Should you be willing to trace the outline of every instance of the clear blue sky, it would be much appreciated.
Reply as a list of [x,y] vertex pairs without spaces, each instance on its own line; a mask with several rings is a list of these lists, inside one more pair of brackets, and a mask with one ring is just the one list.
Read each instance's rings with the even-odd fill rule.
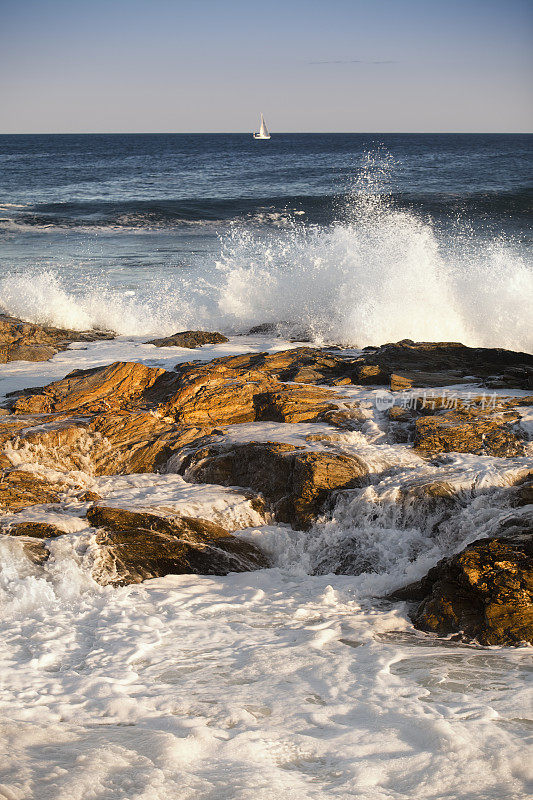
[[0,132],[250,131],[257,126],[258,113],[263,110],[272,131],[532,131],[533,5],[529,0],[289,0],[89,0],[0,0]]

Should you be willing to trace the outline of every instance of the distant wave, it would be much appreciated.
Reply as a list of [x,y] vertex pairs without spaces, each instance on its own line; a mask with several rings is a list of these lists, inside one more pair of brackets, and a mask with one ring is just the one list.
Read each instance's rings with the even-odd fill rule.
[[[23,227],[28,229],[75,228],[102,229],[162,229],[187,224],[212,224],[234,221],[278,225],[284,225],[291,216],[301,216],[307,223],[328,225],[343,218],[347,195],[302,195],[255,198],[209,198],[194,200],[87,201],[47,203],[31,205],[0,204],[0,226],[12,229]],[[419,213],[439,218],[451,218],[461,215],[474,219],[498,219],[511,217],[518,223],[526,223],[533,209],[533,189],[525,188],[515,192],[454,194],[434,193],[394,193],[387,195],[387,202],[391,207],[401,210],[415,210]]]

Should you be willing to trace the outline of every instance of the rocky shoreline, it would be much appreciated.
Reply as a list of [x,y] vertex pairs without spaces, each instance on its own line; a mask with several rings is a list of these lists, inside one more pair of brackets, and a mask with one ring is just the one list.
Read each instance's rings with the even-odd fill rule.
[[[59,527],[27,517],[31,508],[68,509],[92,531],[93,579],[103,584],[134,583],[171,573],[219,575],[268,567],[271,559],[256,535],[253,542],[206,518],[182,515],[154,503],[142,509],[110,506],[90,482],[104,475],[178,474],[189,484],[219,486],[238,493],[264,524],[284,525],[311,536],[317,524],[328,524],[345,504],[365,500],[365,515],[382,513],[382,498],[367,499],[404,458],[431,469],[427,477],[396,480],[393,508],[397,525],[407,525],[416,517],[429,538],[450,527],[467,502],[494,496],[509,513],[493,537],[471,537],[463,549],[454,549],[420,580],[389,595],[388,602],[409,602],[412,621],[421,630],[487,645],[533,644],[532,491],[531,446],[522,415],[533,405],[533,356],[499,349],[472,348],[456,343],[417,343],[406,340],[358,351],[336,347],[299,346],[273,353],[253,353],[180,363],[170,370],[124,360],[88,370],[77,370],[46,386],[12,393],[0,411],[0,527],[3,534],[16,537],[33,563],[43,564],[49,556],[48,541],[71,534]],[[0,359],[46,360],[72,343],[114,338],[112,333],[64,331],[0,317]],[[460,454],[507,461],[515,466],[503,484],[458,489],[450,475],[450,459]],[[324,552],[314,568],[350,574],[372,570],[354,542],[334,561]],[[149,343],[159,347],[200,347],[229,341],[221,333],[186,331]],[[383,463],[367,454],[369,432],[391,451]],[[298,432],[299,438],[274,437],[287,428]]]

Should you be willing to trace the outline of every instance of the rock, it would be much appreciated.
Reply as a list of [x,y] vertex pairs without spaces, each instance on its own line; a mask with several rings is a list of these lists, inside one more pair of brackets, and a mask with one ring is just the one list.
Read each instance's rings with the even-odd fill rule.
[[425,395],[413,399],[412,403],[405,407],[394,405],[387,412],[389,420],[389,440],[396,442],[413,442],[415,448],[422,455],[432,456],[449,452],[468,452],[481,455],[492,455],[498,457],[511,457],[523,455],[525,451],[524,433],[519,426],[520,416],[514,408],[525,399],[527,406],[533,402],[531,398],[501,398],[482,396],[460,400],[454,396]]
[[215,344],[224,343],[230,341],[227,337],[217,332],[210,332],[198,330],[189,330],[176,333],[169,337],[150,340],[147,344],[152,344],[158,347],[180,347],[192,349],[207,344]]
[[431,454],[447,452],[466,452],[482,455],[490,455],[498,457],[511,457],[523,455],[525,451],[525,443],[515,425],[520,419],[519,415],[503,406],[495,410],[484,409],[472,403],[468,405],[460,404],[454,409],[439,409],[437,413],[416,419],[414,425],[414,446],[420,453]]
[[292,323],[285,321],[267,322],[254,326],[248,331],[247,335],[255,335],[272,336],[285,339],[294,342],[312,342],[314,337],[310,329],[298,323]]
[[153,368],[134,362],[114,362],[108,366],[85,370],[77,370],[67,375],[64,379],[51,383],[43,389],[27,390],[14,402],[14,410],[17,414],[62,412],[73,411],[84,414],[92,414],[130,407],[141,400],[146,390],[153,386],[159,378],[166,374],[165,369]]
[[39,361],[47,360],[52,357],[58,352],[66,349],[71,342],[90,341],[114,338],[115,334],[110,332],[94,331],[82,332],[55,328],[50,326],[28,323],[16,318],[0,314],[0,363],[5,363],[16,360]]
[[327,349],[323,350],[311,347],[300,347],[274,353],[250,353],[217,359],[203,365],[184,364],[176,367],[178,371],[186,372],[191,369],[207,369],[213,373],[219,370],[225,370],[227,376],[232,375],[234,379],[241,378],[252,372],[263,380],[288,381],[299,383],[331,384],[338,379],[350,379],[354,374],[354,357],[334,353]]
[[522,506],[526,505],[533,504],[533,479],[529,479],[522,482],[517,488],[515,501],[516,505]]
[[222,425],[254,421],[256,417],[255,397],[265,392],[269,385],[263,375],[250,373],[246,377],[237,379],[234,375],[219,370],[213,371],[203,369],[198,372],[193,371],[183,375],[176,385],[175,390],[157,409],[158,414],[164,418],[185,426],[207,426]]
[[533,387],[533,355],[495,348],[471,348],[459,343],[441,342],[414,342],[410,340],[404,340],[397,343],[383,345],[382,347],[365,349],[365,355],[360,359],[367,369],[372,365],[377,371],[374,383],[388,383],[393,373],[401,373],[400,377],[410,380],[413,386],[431,386],[469,381],[474,377],[484,379],[487,386],[527,389]]
[[16,464],[22,449],[26,461],[35,461],[41,465],[60,470],[80,470],[92,475],[128,474],[142,472],[155,472],[163,469],[172,455],[186,445],[196,441],[200,444],[202,439],[212,432],[212,428],[181,427],[164,421],[149,412],[120,411],[98,414],[91,419],[73,418],[48,422],[44,425],[36,424],[20,432],[16,431],[11,439],[9,452],[4,455]]
[[314,421],[327,410],[336,406],[337,394],[326,388],[287,385],[278,381],[274,375],[250,368],[229,366],[226,361],[221,359],[202,365],[185,365],[176,380],[168,399],[157,407],[157,414],[185,425],[204,426],[222,425],[265,420],[292,422]]
[[312,388],[307,386],[286,386],[281,384],[279,388],[256,394],[254,398],[255,416],[255,421],[270,421],[290,423],[311,422],[324,419],[328,412],[338,409],[335,401],[338,396],[329,390],[321,387]]
[[368,365],[364,363],[364,359],[359,359],[360,363],[356,365],[354,382],[363,385],[380,385],[387,384],[390,379],[389,373],[385,371],[378,365]]
[[64,531],[49,523],[33,521],[25,522],[17,522],[11,523],[2,528],[2,533],[14,536],[25,536],[38,539],[54,538],[60,536],[65,535]]
[[[82,469],[97,474],[161,470],[176,452],[225,425],[248,422],[273,421],[290,423],[324,421],[343,429],[358,430],[368,416],[357,404],[343,404],[341,394],[321,384],[338,385],[344,381],[359,381],[366,366],[350,356],[304,347],[277,353],[254,353],[199,363],[180,364],[173,372],[123,361],[93,370],[76,371],[44,388],[27,390],[13,401],[14,414],[0,417],[0,442],[5,445],[0,467],[8,467],[11,463],[8,451],[28,447],[39,454],[43,463],[63,469]],[[397,411],[389,410],[390,434],[394,441],[413,441],[422,455],[454,451],[513,456],[524,453],[524,443],[517,423],[520,416],[513,406],[526,400],[499,401],[496,409],[482,408],[473,403],[448,408],[449,397],[422,401],[400,418]],[[411,353],[419,347],[402,345],[399,349]],[[420,346],[424,355],[435,350],[429,346]],[[363,356],[375,358],[382,349]],[[370,366],[371,373],[382,368]]]
[[153,514],[99,506],[95,506],[87,512],[87,518],[92,527],[98,528],[97,540],[100,550],[93,576],[99,583],[120,585],[140,582],[147,579],[172,574],[192,574],[223,575],[233,572],[249,571],[267,567],[269,562],[257,547],[228,533],[225,529],[206,520],[183,517],[166,518]]
[[394,593],[391,598],[421,602],[412,615],[415,627],[440,634],[459,633],[470,639],[476,639],[483,645],[510,645],[525,642],[533,643],[533,535],[529,526],[529,532],[516,533],[511,537],[479,539],[456,555],[442,560],[420,581]]
[[269,419],[285,421],[310,421],[316,419],[325,411],[335,407],[336,394],[326,388],[318,387],[287,386],[268,374],[241,367],[228,366],[225,359],[219,359],[205,364],[183,364],[177,372],[170,372],[136,363],[116,362],[107,367],[75,372],[43,389],[27,390],[13,402],[15,414],[60,413],[74,412],[83,415],[88,415],[136,410],[182,426],[210,426]]
[[168,423],[149,413],[144,412],[134,413],[121,412],[113,415],[99,415],[92,420],[88,427],[88,431],[102,437],[102,444],[93,455],[92,461],[95,474],[99,475],[120,473],[126,474],[163,471],[174,453],[193,443],[200,444],[204,438],[213,433],[213,428],[183,427]]
[[252,371],[277,380],[332,385],[352,384],[373,385],[388,385],[394,374],[394,381],[417,387],[434,386],[485,381],[486,386],[495,381],[510,388],[529,388],[533,377],[533,355],[498,349],[470,348],[458,343],[418,343],[405,341],[367,349],[359,356],[339,352],[332,348],[300,347],[276,353],[256,353],[228,357],[210,362],[209,367],[215,369],[222,366],[236,374]]
[[367,476],[367,467],[356,457],[336,453],[314,452],[288,444],[251,442],[244,444],[216,445],[195,451],[184,460],[180,472],[190,481],[244,487],[262,493],[278,521],[290,523],[295,528],[308,529],[322,507],[335,491],[363,485]]
[[0,476],[0,510],[7,511],[17,511],[27,506],[39,504],[59,503],[61,493],[66,487],[51,482],[31,472],[14,469],[12,470],[4,470]]
[[392,392],[401,391],[406,391],[412,388],[413,384],[413,380],[409,378],[393,373],[390,378],[390,389]]
[[22,543],[24,553],[29,560],[34,564],[38,566],[43,566],[49,558],[50,553],[44,542],[36,539],[26,538]]
[[101,499],[100,495],[95,492],[90,490],[87,490],[80,493],[76,496],[76,499],[81,502],[89,502],[93,503]]
[[321,414],[320,420],[325,422],[341,430],[346,430],[351,431],[361,429],[362,425],[367,421],[368,417],[360,407],[358,403],[351,403],[349,408],[338,408]]
[[284,321],[279,322],[267,322],[251,327],[248,332],[248,335],[264,335],[281,336],[280,330],[286,333],[291,329],[291,323]]

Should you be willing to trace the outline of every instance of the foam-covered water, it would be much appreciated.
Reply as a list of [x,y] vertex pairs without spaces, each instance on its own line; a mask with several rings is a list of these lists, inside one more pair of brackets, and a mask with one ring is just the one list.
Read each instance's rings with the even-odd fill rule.
[[[383,474],[370,488],[344,493],[331,513],[306,534],[267,522],[236,489],[190,484],[175,474],[85,477],[86,484],[112,506],[203,516],[221,523],[262,547],[275,563],[270,569],[224,577],[172,576],[123,588],[96,585],[92,576],[99,568],[99,551],[84,515],[86,505],[36,506],[21,513],[23,519],[52,522],[69,535],[50,542],[51,558],[41,567],[24,556],[22,538],[0,537],[1,670],[2,676],[0,741],[12,756],[0,766],[0,789],[6,798],[50,800],[132,798],[156,800],[232,798],[272,800],[280,796],[375,800],[436,797],[525,799],[532,777],[525,754],[530,724],[527,719],[529,650],[463,646],[414,631],[404,605],[384,603],[380,596],[424,574],[437,560],[481,535],[491,535],[507,517],[531,515],[532,508],[510,509],[508,487],[528,464],[525,458],[500,459],[459,456],[451,457],[444,475],[404,445],[388,445],[380,433],[383,417],[369,406],[367,432],[345,433],[335,445],[360,457]],[[454,487],[461,504],[453,517],[420,506],[398,503],[398,488],[438,477]],[[257,424],[228,426],[227,439],[237,441],[264,438],[304,445],[312,424]],[[49,467],[21,464],[51,475]],[[20,515],[6,515],[4,522],[20,520]]]
[[[380,599],[471,541],[531,516],[531,507],[511,508],[509,486],[524,472],[529,460],[452,455],[440,466],[418,457],[408,445],[388,443],[386,417],[374,406],[372,388],[342,387],[338,390],[361,404],[361,429],[308,443],[308,433],[332,433],[327,424],[256,424],[227,426],[227,441],[271,440],[356,454],[374,475],[371,486],[342,493],[313,528],[305,533],[271,523],[239,489],[188,484],[170,460],[165,474],[94,477],[88,453],[74,465],[61,453],[8,445],[5,454],[15,467],[96,491],[108,505],[206,517],[260,545],[273,560],[271,569],[225,577],[171,576],[120,589],[96,584],[100,550],[84,515],[88,505],[67,499],[61,506],[37,505],[1,521],[49,521],[67,534],[50,542],[51,557],[41,566],[29,559],[24,538],[0,536],[1,746],[10,755],[0,763],[0,797],[10,800],[251,800],[322,798],[377,800],[456,798],[521,800],[529,795],[533,777],[526,754],[531,722],[527,719],[529,651],[464,645],[415,632],[405,606]],[[206,328],[241,334],[254,324],[281,320],[315,340],[362,346],[406,338],[533,349],[529,310],[532,290],[523,180],[530,144],[529,137],[387,137],[391,159],[364,137],[273,137],[267,150],[241,137],[1,137],[0,307],[13,315],[67,327],[114,329],[121,339],[76,345],[44,363],[14,362],[0,367],[0,393],[48,383],[74,371],[125,359],[168,368],[191,358],[191,351],[145,344],[146,338],[186,328]],[[297,346],[281,339],[240,335],[194,352],[195,360]],[[453,513],[410,496],[409,491],[432,480],[445,480],[457,496]],[[524,406],[522,430],[531,431],[531,412]]]
[[[0,667],[2,674],[0,741],[10,756],[0,764],[0,793],[10,800],[109,799],[177,800],[231,798],[273,800],[278,797],[382,800],[451,798],[525,799],[532,776],[523,751],[528,742],[527,677],[530,661],[528,648],[508,650],[462,645],[415,632],[403,604],[389,604],[378,598],[424,573],[437,561],[481,535],[489,535],[512,516],[526,519],[532,507],[510,508],[509,485],[527,468],[527,458],[449,457],[445,471],[415,455],[407,445],[387,443],[385,416],[373,405],[373,389],[349,387],[342,390],[359,400],[364,418],[361,430],[342,434],[334,442],[313,440],[313,448],[336,448],[359,457],[377,475],[371,487],[342,493],[334,509],[306,534],[265,519],[238,489],[189,484],[168,465],[168,473],[97,477],[62,466],[61,454],[7,449],[14,466],[96,491],[107,505],[207,517],[261,546],[274,562],[270,569],[224,577],[172,576],[122,588],[97,585],[100,551],[84,516],[88,504],[67,500],[62,506],[34,506],[18,514],[4,514],[3,522],[48,521],[69,534],[49,542],[51,556],[43,566],[35,565],[24,552],[24,538],[0,536]],[[5,365],[5,383],[15,387],[21,370],[27,384],[39,383],[42,370],[56,368],[56,377],[76,368],[126,358],[170,367],[191,353],[124,340],[100,343],[58,354],[50,363]],[[308,433],[330,433],[328,425],[257,423],[227,426],[227,441],[274,440],[309,447]],[[445,480],[455,490],[460,504],[453,515],[400,498],[400,489],[437,479]],[[207,358],[250,349],[273,350],[295,345],[259,337],[239,337],[194,355]]]

